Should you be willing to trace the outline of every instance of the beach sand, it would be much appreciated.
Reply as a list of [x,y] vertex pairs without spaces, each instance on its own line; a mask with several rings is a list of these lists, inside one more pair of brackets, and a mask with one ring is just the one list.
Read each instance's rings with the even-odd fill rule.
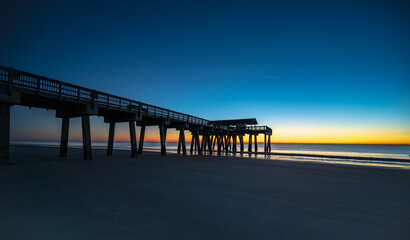
[[129,158],[129,151],[115,151],[113,156],[105,157],[105,150],[93,150],[94,161],[83,161],[81,149],[69,149],[69,157],[65,159],[58,158],[58,148],[12,146],[11,154],[14,165],[0,167],[0,239],[207,239],[410,239],[410,170],[323,164],[305,163],[226,157],[168,155],[162,158],[159,153],[145,153],[137,158]]

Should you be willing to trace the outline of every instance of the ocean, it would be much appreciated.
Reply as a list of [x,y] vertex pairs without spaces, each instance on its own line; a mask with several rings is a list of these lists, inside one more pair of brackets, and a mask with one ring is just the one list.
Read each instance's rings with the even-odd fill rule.
[[[391,145],[369,144],[296,144],[272,143],[272,150],[270,154],[263,154],[264,143],[258,143],[258,153],[234,153],[230,152],[222,154],[232,156],[247,157],[270,160],[285,161],[297,161],[336,164],[341,164],[378,167],[399,168],[410,169],[410,145]],[[59,147],[59,141],[11,141],[11,145]],[[144,151],[160,152],[160,143],[154,142],[144,142]],[[123,150],[130,150],[130,142],[114,142],[114,149]],[[178,143],[167,142],[167,152],[171,154],[176,154]],[[92,142],[92,147],[96,149],[105,149],[108,142]],[[69,147],[74,148],[82,148],[82,142],[69,141]],[[187,143],[187,152],[189,153],[190,143]],[[248,146],[245,142],[245,152]],[[238,143],[237,149],[240,148]]]

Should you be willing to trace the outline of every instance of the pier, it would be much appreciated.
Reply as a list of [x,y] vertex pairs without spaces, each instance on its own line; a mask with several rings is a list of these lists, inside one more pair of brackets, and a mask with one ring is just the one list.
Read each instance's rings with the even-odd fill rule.
[[[109,124],[109,133],[106,155],[113,155],[113,150],[115,127],[116,123],[129,122],[131,157],[136,157],[143,152],[145,130],[146,126],[158,126],[160,135],[161,155],[166,156],[166,143],[167,129],[175,129],[179,131],[178,154],[187,155],[187,145],[185,139],[185,130],[189,131],[192,136],[191,144],[189,148],[190,154],[208,154],[227,152],[245,152],[244,138],[247,134],[249,138],[247,152],[258,152],[257,137],[260,134],[264,135],[264,152],[270,152],[272,129],[267,126],[259,126],[256,118],[212,121],[206,119],[190,115],[110,94],[26,72],[6,67],[0,66],[0,164],[9,164],[10,126],[10,106],[18,105],[56,110],[56,118],[61,118],[62,125],[61,129],[60,152],[60,157],[67,157],[70,118],[80,117],[82,125],[83,151],[83,159],[92,160],[92,154],[90,120],[90,116],[104,117],[104,122]],[[140,127],[140,136],[138,146],[136,138],[136,127]],[[236,148],[239,139],[240,149]]]

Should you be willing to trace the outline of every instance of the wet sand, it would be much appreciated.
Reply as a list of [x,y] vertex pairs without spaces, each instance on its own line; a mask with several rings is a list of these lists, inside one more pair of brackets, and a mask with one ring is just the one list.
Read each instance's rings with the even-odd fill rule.
[[107,157],[104,150],[93,150],[94,160],[88,161],[81,160],[82,149],[69,149],[69,158],[58,159],[58,148],[12,146],[11,150],[12,160],[17,164],[9,166],[0,166],[0,239],[410,239],[410,170],[307,163],[225,157],[169,155],[163,158],[157,153],[145,153],[134,159],[129,157],[129,151],[115,151],[113,156]]

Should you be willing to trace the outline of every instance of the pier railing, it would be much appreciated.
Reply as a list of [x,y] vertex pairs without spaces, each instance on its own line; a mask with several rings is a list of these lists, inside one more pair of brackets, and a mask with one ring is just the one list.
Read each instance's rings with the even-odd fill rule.
[[272,134],[272,129],[270,127],[266,126],[247,126],[246,129],[247,130],[249,131],[264,132]]
[[36,93],[45,93],[50,94],[60,99],[64,98],[64,100],[75,102],[87,102],[96,104],[100,107],[110,110],[116,110],[122,112],[142,113],[144,116],[167,119],[173,121],[204,126],[213,126],[208,120],[190,115],[163,108],[125,98],[105,93],[91,89],[68,83],[14,69],[0,66],[0,83],[9,87],[10,91],[16,88],[30,90]]

